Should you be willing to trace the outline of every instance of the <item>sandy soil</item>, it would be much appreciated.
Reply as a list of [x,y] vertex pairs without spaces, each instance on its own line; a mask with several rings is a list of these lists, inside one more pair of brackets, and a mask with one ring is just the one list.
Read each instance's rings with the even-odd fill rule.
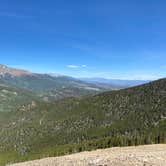
[[159,145],[150,145],[133,147],[111,148],[102,150],[98,150],[89,152],[84,152],[65,156],[59,157],[47,158],[23,163],[15,164],[11,165],[14,166],[166,166],[166,145],[161,144]]

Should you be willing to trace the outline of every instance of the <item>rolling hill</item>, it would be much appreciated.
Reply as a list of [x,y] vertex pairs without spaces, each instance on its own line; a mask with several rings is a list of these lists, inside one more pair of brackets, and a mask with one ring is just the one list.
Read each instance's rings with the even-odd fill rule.
[[55,156],[87,150],[89,150],[114,146],[125,146],[166,142],[166,79],[162,79],[147,84],[131,88],[99,94],[87,96],[82,98],[71,98],[49,103],[41,101],[36,101],[35,106],[28,109],[18,109],[10,113],[6,112],[1,113],[0,127],[0,162],[1,164],[51,156]]

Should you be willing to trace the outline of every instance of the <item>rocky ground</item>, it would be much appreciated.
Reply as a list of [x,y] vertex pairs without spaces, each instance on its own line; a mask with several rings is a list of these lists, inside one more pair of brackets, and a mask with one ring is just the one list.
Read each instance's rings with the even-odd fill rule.
[[161,144],[159,145],[149,145],[133,147],[111,148],[102,150],[98,150],[89,152],[85,152],[59,157],[48,158],[22,163],[11,165],[14,166],[166,166],[166,144]]

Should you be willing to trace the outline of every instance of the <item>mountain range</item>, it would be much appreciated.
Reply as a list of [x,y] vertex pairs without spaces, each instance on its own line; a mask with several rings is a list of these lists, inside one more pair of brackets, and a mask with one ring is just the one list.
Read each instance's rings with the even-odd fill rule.
[[[111,90],[111,87],[107,88],[95,85],[95,84],[84,82],[74,78],[66,76],[49,74],[39,74],[19,69],[8,67],[4,65],[0,65],[0,85],[2,90],[0,93],[5,99],[5,95],[9,95],[10,93],[15,99],[17,96],[17,91],[25,91],[25,97],[27,93],[28,93],[41,99],[44,101],[52,101],[57,100],[68,97],[75,97],[102,92],[107,90]],[[14,92],[15,95],[11,94],[10,90]],[[4,89],[2,88],[5,87]]]
[[111,86],[116,88],[117,87],[122,89],[125,88],[139,85],[144,84],[150,82],[150,80],[128,80],[118,79],[114,79],[98,78],[80,78],[80,80],[90,83],[92,83],[98,85],[102,85],[100,86],[104,85],[107,86],[107,87],[111,85]]
[[[4,165],[10,163],[51,156],[55,156],[100,148],[104,148],[114,146],[125,146],[166,142],[166,78],[141,85],[124,89],[117,90],[113,90],[105,92],[102,88],[90,83],[86,83],[73,78],[62,76],[54,77],[46,74],[42,75],[23,71],[17,73],[17,69],[10,71],[3,68],[2,76],[0,80],[1,84],[0,89],[1,101],[0,105],[1,109],[0,114],[0,165]],[[66,90],[73,88],[80,89],[85,91],[80,98],[80,93],[72,96],[56,98],[52,98],[48,100],[43,100],[43,93],[47,94],[54,89],[62,91],[62,83]]]
[[[18,103],[13,100],[21,99],[20,100],[25,101],[23,96],[23,98],[20,98],[19,94],[17,96],[17,91],[21,92],[25,92],[24,97],[28,94],[30,94],[35,97],[43,100],[48,102],[57,100],[69,97],[79,97],[87,95],[100,93],[106,91],[113,90],[117,90],[125,88],[143,83],[145,83],[145,81],[130,81],[130,84],[126,84],[124,80],[115,81],[115,80],[108,82],[100,80],[101,81],[89,81],[91,80],[73,78],[68,76],[64,76],[59,74],[43,74],[33,73],[25,70],[13,68],[4,65],[0,65],[0,84],[2,91],[1,89],[0,95],[1,95],[3,99],[1,102],[0,106],[0,110],[13,107],[13,102]],[[10,95],[12,100],[10,103],[5,100]],[[6,108],[4,106],[4,102],[8,105]]]

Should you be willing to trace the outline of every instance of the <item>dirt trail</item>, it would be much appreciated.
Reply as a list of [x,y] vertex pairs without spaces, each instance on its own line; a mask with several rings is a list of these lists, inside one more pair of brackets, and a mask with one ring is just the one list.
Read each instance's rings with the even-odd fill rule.
[[14,164],[11,166],[166,166],[166,144],[161,144],[159,145],[149,145],[133,147],[111,148],[102,150],[98,150],[89,152],[85,152],[59,157],[46,158],[44,159],[27,162],[18,164]]

